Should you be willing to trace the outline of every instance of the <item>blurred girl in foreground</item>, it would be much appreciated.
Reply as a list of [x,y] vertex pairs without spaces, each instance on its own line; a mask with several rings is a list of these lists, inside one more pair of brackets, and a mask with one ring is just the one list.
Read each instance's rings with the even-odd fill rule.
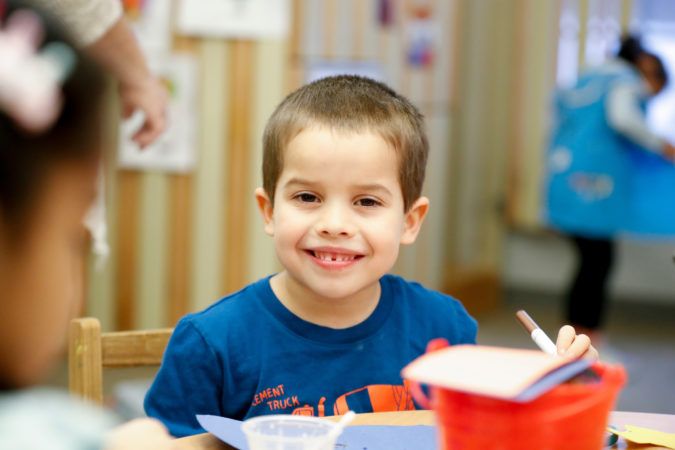
[[117,419],[100,409],[80,402],[63,393],[30,387],[40,381],[62,354],[68,325],[82,299],[81,279],[85,240],[83,218],[95,195],[97,167],[101,160],[100,141],[101,118],[99,113],[104,91],[104,76],[43,13],[21,2],[0,0],[0,306],[0,448],[25,449],[169,449],[172,442],[161,424],[145,418],[114,429]]

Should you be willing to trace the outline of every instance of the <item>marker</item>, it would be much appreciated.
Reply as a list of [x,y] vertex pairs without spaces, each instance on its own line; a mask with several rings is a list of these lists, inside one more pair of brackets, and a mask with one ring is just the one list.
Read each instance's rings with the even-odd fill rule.
[[543,351],[551,355],[558,355],[557,348],[553,342],[529,315],[528,313],[523,310],[519,310],[515,315],[521,324],[530,335],[535,344]]
[[[518,310],[516,314],[517,319],[530,335],[532,339],[541,350],[551,355],[557,355],[557,347],[525,310]],[[599,382],[602,378],[593,370],[588,368],[575,378],[581,377],[582,381],[584,376],[588,379],[584,382]],[[618,441],[618,437],[607,430],[605,434],[605,448],[613,446]],[[610,425],[610,429],[615,427]]]

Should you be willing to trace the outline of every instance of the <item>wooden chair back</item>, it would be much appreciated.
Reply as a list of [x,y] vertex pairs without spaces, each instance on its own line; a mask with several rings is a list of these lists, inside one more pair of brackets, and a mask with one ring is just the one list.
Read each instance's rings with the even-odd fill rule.
[[68,364],[69,388],[70,392],[76,395],[99,404],[103,403],[103,368],[151,366],[161,364],[162,358],[172,332],[172,328],[149,330],[114,332],[101,333],[101,327],[98,319],[89,317],[73,319],[70,324],[69,335]]

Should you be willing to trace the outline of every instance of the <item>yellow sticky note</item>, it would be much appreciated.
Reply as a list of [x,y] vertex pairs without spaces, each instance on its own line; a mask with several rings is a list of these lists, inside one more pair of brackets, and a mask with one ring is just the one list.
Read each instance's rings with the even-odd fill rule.
[[629,425],[625,425],[626,431],[620,431],[611,428],[608,430],[612,433],[622,437],[626,440],[640,444],[650,444],[664,447],[675,450],[675,434],[663,432],[656,430]]

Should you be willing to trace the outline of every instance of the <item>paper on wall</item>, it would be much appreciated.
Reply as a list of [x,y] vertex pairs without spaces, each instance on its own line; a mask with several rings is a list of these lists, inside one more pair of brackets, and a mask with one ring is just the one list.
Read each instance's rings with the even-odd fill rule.
[[239,38],[281,38],[288,33],[290,18],[290,5],[288,0],[181,0],[178,5],[176,20],[176,25],[178,32],[190,35]]

